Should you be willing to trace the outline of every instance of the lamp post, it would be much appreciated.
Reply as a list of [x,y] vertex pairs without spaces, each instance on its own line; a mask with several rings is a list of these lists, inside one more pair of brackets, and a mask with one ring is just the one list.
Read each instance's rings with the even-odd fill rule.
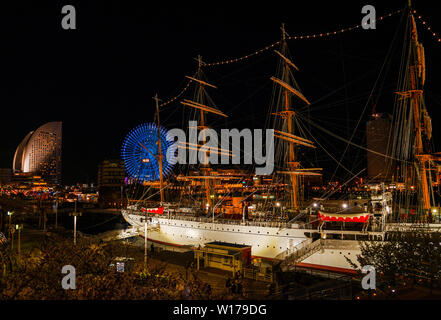
[[9,225],[8,223],[9,237],[11,234],[11,225],[12,225],[11,221],[13,212],[12,211],[8,211],[7,214],[9,217]]
[[39,228],[41,228],[42,220],[42,201],[41,197],[40,197],[38,205],[38,211],[37,209],[38,214],[39,224]]
[[12,211],[8,211],[7,214],[9,217],[9,228],[11,225],[11,219],[13,212]]
[[46,209],[44,208],[42,208],[43,214],[43,230],[45,234],[47,230],[46,230],[47,214]]
[[14,248],[13,246],[14,242],[14,238],[15,228],[11,226],[10,228],[11,238],[11,250],[12,252]]
[[76,245],[76,234],[77,216],[81,216],[82,214],[81,212],[77,212],[77,200],[75,200],[75,205],[74,212],[70,213],[70,215],[74,217],[74,245]]
[[55,203],[55,229],[57,229],[58,223],[58,200],[56,200]]
[[15,227],[17,231],[18,229],[18,255],[20,258],[21,248],[21,240],[20,235],[21,233],[21,229],[23,229],[23,224],[16,224]]
[[144,237],[145,239],[144,243],[145,247],[144,258],[144,268],[146,271],[147,267],[147,211],[145,215],[144,228]]

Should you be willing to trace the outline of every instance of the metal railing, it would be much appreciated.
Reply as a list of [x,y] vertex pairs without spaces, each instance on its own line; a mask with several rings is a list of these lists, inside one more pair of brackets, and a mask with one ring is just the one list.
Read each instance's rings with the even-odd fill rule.
[[244,278],[246,278],[259,281],[268,282],[273,282],[273,273],[268,273],[260,272],[260,271],[253,268],[244,268],[243,271]]
[[292,290],[288,290],[284,292],[279,291],[275,293],[275,298],[293,300],[349,300],[353,298],[353,293],[352,282],[350,278],[343,276],[342,275],[339,279],[329,280],[329,284],[325,282],[322,286],[322,288],[317,288],[311,287],[307,288],[299,288]]
[[312,276],[321,278],[322,280],[315,284],[308,286],[301,285],[298,281],[294,281],[287,283],[279,284],[278,288],[271,297],[271,299],[305,300],[312,299],[352,299],[352,285],[354,280],[352,276],[321,270],[316,270],[309,268],[301,267],[297,267],[295,272],[298,277],[305,277]]
[[289,256],[293,254],[306,246],[310,245],[312,243],[312,239],[310,238],[306,238],[305,240],[295,246],[291,247],[276,256],[275,259],[282,260],[284,260]]
[[306,241],[301,243],[301,247],[300,245],[297,250],[286,256],[282,263],[282,267],[288,268],[293,265],[294,265],[303,260],[304,260],[313,254],[322,249],[324,244],[322,239],[319,239],[313,242],[308,242]]

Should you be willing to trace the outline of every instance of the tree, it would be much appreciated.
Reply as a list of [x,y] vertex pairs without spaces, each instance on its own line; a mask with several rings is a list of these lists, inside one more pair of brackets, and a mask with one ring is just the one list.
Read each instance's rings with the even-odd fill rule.
[[[379,280],[385,285],[396,285],[396,282],[399,278],[421,282],[431,287],[435,284],[439,285],[441,282],[441,233],[437,232],[431,232],[424,228],[419,228],[403,232],[395,232],[389,233],[386,241],[364,241],[360,243],[361,254],[357,256],[357,260],[360,266],[373,265],[380,276]],[[356,269],[359,267],[347,258],[345,259]]]
[[[69,299],[103,300],[122,299],[180,299],[185,297],[184,291],[187,286],[190,290],[192,299],[211,299],[216,297],[207,289],[207,285],[196,277],[186,283],[178,273],[171,273],[166,271],[166,265],[162,263],[151,265],[144,271],[143,264],[143,255],[140,250],[120,243],[101,243],[86,237],[79,238],[76,246],[72,244],[71,239],[67,240],[61,236],[54,234],[48,236],[38,248],[22,254],[20,259],[6,246],[0,246],[0,264],[3,268],[4,274],[0,280],[0,299],[60,300]],[[117,272],[115,268],[108,267],[117,256],[130,256],[135,258],[135,266],[133,272]],[[75,267],[76,275],[76,290],[66,290],[62,288],[61,281],[64,275],[60,272],[65,265],[71,265]]]

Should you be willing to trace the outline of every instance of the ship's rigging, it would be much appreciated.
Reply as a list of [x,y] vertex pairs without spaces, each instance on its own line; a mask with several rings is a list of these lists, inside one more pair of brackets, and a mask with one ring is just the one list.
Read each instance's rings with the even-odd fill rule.
[[288,207],[293,209],[294,213],[299,213],[301,203],[299,189],[300,181],[299,177],[308,176],[321,175],[315,171],[319,171],[322,168],[301,168],[300,162],[296,154],[296,147],[300,145],[304,147],[315,148],[314,142],[308,139],[295,135],[295,117],[296,113],[293,106],[294,101],[302,101],[302,103],[310,104],[306,97],[302,94],[298,85],[293,76],[293,70],[299,70],[289,57],[289,52],[286,38],[287,34],[284,25],[282,25],[282,38],[280,51],[275,50],[275,52],[280,58],[279,71],[277,75],[270,78],[275,84],[275,88],[277,92],[275,101],[276,105],[272,114],[278,118],[274,122],[275,137],[280,139],[277,150],[281,150],[281,156],[278,157],[283,169],[277,172],[279,174],[288,175]]
[[[436,162],[441,159],[438,155],[433,153],[428,146],[431,139],[431,121],[424,104],[423,89],[425,78],[425,69],[424,50],[418,39],[415,20],[412,9],[407,8],[408,22],[406,29],[409,41],[404,44],[407,54],[403,56],[403,61],[407,61],[401,72],[404,80],[399,82],[397,92],[398,97],[394,115],[395,124],[391,146],[391,151],[387,154],[378,154],[388,159],[390,168],[397,168],[393,175],[395,183],[402,182],[407,186],[403,192],[398,193],[397,212],[404,208],[409,208],[416,205],[416,210],[425,217],[436,204],[433,188],[432,175],[441,171]],[[316,148],[316,145],[325,150],[339,166],[343,167],[342,161],[334,158],[301,122],[306,121],[313,126],[320,127],[300,112],[311,104],[302,92],[292,74],[299,69],[291,57],[288,48],[287,40],[291,38],[282,25],[282,39],[276,43],[279,48],[272,44],[268,49],[272,49],[279,62],[277,73],[271,78],[276,92],[270,112],[275,118],[272,127],[278,142],[276,160],[279,164],[275,173],[274,183],[281,180],[276,176],[284,176],[285,187],[284,205],[288,212],[298,213],[306,204],[302,198],[302,184],[306,176],[321,176],[321,167],[306,168],[302,166],[298,154],[300,148]],[[205,64],[199,56],[196,75],[186,76],[189,81],[179,96],[194,84],[195,92],[192,99],[183,99],[179,102],[191,111],[193,119],[198,120],[198,129],[203,130],[209,128],[207,118],[213,116],[226,118],[228,115],[215,106],[207,91],[218,88],[204,79],[202,69],[206,66],[215,64]],[[202,187],[200,206],[208,212],[210,208],[215,208],[220,204],[214,200],[213,179],[217,179],[206,160],[210,152],[221,154],[230,151],[219,149],[205,151],[203,164],[199,168],[202,174],[190,177],[187,170],[188,179],[200,180]],[[376,152],[352,141],[352,137],[348,140],[340,137],[335,133],[325,129],[324,132],[351,145],[370,152]],[[207,141],[204,135],[201,144],[193,145],[186,143],[185,148],[199,150]],[[161,204],[164,202],[164,188],[161,176],[160,187]],[[169,103],[161,104],[156,100],[158,127],[159,125],[159,108]],[[357,171],[344,167],[351,175],[351,180]],[[416,190],[417,197],[412,196]]]
[[[404,190],[398,194],[396,213],[403,213],[406,217],[409,209],[417,215],[417,221],[423,222],[428,220],[432,207],[436,206],[433,189],[432,177],[435,170],[439,171],[439,166],[436,162],[441,159],[438,155],[432,153],[431,139],[432,135],[431,119],[427,111],[424,100],[424,86],[426,78],[426,67],[424,46],[419,42],[417,28],[413,11],[409,7],[405,38],[403,46],[402,68],[396,93],[397,97],[394,112],[394,121],[395,125],[391,147],[391,152],[399,161],[390,161],[388,166],[395,170],[394,180],[404,184]],[[394,218],[400,220],[400,216]]]
[[[383,154],[354,142],[354,134],[361,122],[379,82],[379,75],[351,136],[347,140],[335,132],[335,127],[324,128],[301,112],[315,106],[302,92],[293,75],[299,69],[289,53],[287,43],[288,36],[283,25],[280,48],[273,48],[279,63],[277,73],[270,78],[274,86],[272,103],[264,113],[274,120],[265,126],[273,129],[277,139],[276,160],[279,164],[272,177],[272,183],[265,191],[267,200],[263,220],[260,213],[248,219],[246,214],[247,200],[254,195],[263,196],[262,188],[247,194],[243,191],[239,201],[244,211],[240,219],[234,217],[215,219],[215,209],[233,192],[233,188],[215,194],[216,179],[223,179],[205,160],[198,171],[181,175],[180,179],[186,187],[199,189],[198,193],[188,193],[188,197],[199,205],[198,211],[180,204],[158,209],[148,209],[130,206],[122,211],[123,216],[135,228],[145,224],[145,247],[147,247],[147,224],[150,224],[152,241],[168,244],[202,246],[209,241],[218,241],[252,245],[255,257],[293,261],[294,265],[301,261],[316,263],[307,259],[319,251],[319,266],[346,267],[349,254],[357,255],[361,252],[353,240],[384,241],[396,230],[414,230],[412,225],[396,223],[401,221],[402,209],[406,215],[411,210],[416,211],[414,222],[430,222],[430,211],[437,204],[432,187],[439,184],[441,168],[437,163],[441,158],[431,147],[431,121],[424,103],[425,66],[424,49],[419,42],[413,12],[409,4],[402,21],[407,21],[403,55],[397,88],[390,142],[391,150]],[[349,178],[334,189],[326,190],[324,197],[303,202],[301,186],[306,176],[320,176],[322,169],[317,166],[308,169],[302,165],[308,163],[300,150],[319,147],[331,155],[312,132],[313,127],[345,143],[346,147],[339,159],[330,157],[350,174]],[[382,181],[374,185],[367,198],[351,198],[351,189],[344,194],[345,200],[337,199],[337,206],[325,208],[326,198],[360,177],[364,170],[355,170],[344,167],[342,160],[349,146],[373,153],[384,158],[394,173],[392,181]],[[218,88],[203,78],[202,69],[204,64],[199,56],[197,75],[188,78],[195,87],[195,94],[192,100],[182,99],[181,104],[192,113],[190,118],[199,120],[198,129],[208,129],[207,115],[227,117],[224,112],[218,109],[208,95],[207,90]],[[203,134],[201,144],[184,143],[185,148],[198,150],[204,160],[210,155],[203,147],[207,137]],[[321,241],[328,238],[333,241],[331,247],[324,248]],[[379,74],[381,75],[389,58],[390,48]],[[439,230],[439,224],[429,226],[427,230]],[[209,152],[222,153],[229,150],[214,149]],[[238,175],[230,178],[245,181],[243,176]],[[333,260],[343,254],[345,261]],[[206,217],[200,216],[201,208],[205,210]],[[392,186],[404,185],[394,191]],[[156,99],[156,108],[159,115],[158,99]],[[371,187],[366,182],[361,188]],[[284,186],[283,193],[276,188]],[[147,216],[151,216],[151,222],[147,223]],[[268,201],[271,192],[274,200]],[[386,190],[386,182],[392,182]],[[274,210],[275,205],[283,210]],[[280,177],[286,177],[283,184]],[[164,184],[160,181],[161,191]],[[333,253],[340,250],[340,255]]]

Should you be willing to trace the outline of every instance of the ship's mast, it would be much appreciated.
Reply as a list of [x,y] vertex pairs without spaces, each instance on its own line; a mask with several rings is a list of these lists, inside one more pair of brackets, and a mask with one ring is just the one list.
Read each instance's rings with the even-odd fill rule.
[[160,131],[160,124],[159,103],[159,99],[157,94],[156,94],[153,99],[155,100],[157,117],[158,137],[158,162],[159,166],[160,186],[160,193],[161,205],[163,204],[164,200],[163,176],[163,171],[162,167],[163,163],[162,146]]
[[425,150],[423,142],[423,138],[430,141],[431,135],[431,129],[428,125],[429,117],[423,103],[423,89],[425,81],[425,64],[424,49],[421,43],[418,42],[418,35],[415,20],[410,6],[411,2],[409,0],[409,13],[410,41],[408,55],[408,64],[406,72],[406,82],[405,91],[396,92],[403,99],[407,99],[410,104],[410,108],[413,118],[415,139],[414,142],[414,154],[417,166],[418,183],[420,187],[422,199],[422,203],[425,215],[429,213],[431,206],[430,196],[431,182],[431,176],[426,165],[432,160],[438,160]]
[[270,79],[280,86],[281,92],[281,102],[284,106],[277,106],[281,111],[272,114],[282,117],[284,123],[283,128],[286,128],[286,131],[275,130],[275,137],[283,140],[288,143],[288,151],[286,165],[287,170],[277,172],[289,175],[290,184],[289,189],[289,193],[290,205],[297,214],[300,208],[299,191],[299,176],[314,175],[322,175],[319,173],[313,172],[313,170],[321,170],[321,168],[316,168],[300,169],[300,162],[297,161],[295,150],[295,145],[301,145],[314,148],[313,142],[304,138],[295,135],[295,128],[294,124],[295,112],[292,107],[292,96],[296,97],[308,105],[310,104],[297,87],[296,83],[292,77],[291,69],[299,70],[291,60],[287,57],[288,49],[286,36],[285,25],[282,23],[282,39],[281,52],[274,51],[280,57],[282,64],[281,78],[273,77]]
[[[197,109],[199,112],[200,118],[200,122],[197,128],[199,130],[203,130],[209,128],[206,124],[206,115],[210,113],[225,117],[228,117],[226,115],[214,106],[209,106],[207,101],[208,95],[206,91],[206,87],[217,89],[217,87],[207,82],[202,80],[203,75],[202,71],[203,62],[201,56],[197,57],[198,67],[196,77],[185,76],[197,85],[194,101],[185,99],[180,103],[186,106]],[[212,201],[210,196],[211,194],[211,182],[210,167],[207,158],[207,152],[211,152],[222,153],[223,151],[218,148],[211,148],[211,150],[199,150],[200,147],[205,145],[206,141],[206,136],[204,131],[202,131],[202,144],[195,146],[188,144],[186,147],[193,150],[196,148],[199,152],[203,152],[204,158],[204,162],[201,167],[203,175],[202,177],[203,181],[204,196],[205,200],[202,204],[203,208],[207,210],[213,207]]]
[[[207,177],[204,181],[205,201],[205,205],[207,209],[212,207],[210,195],[210,181]],[[204,176],[208,176],[210,171],[209,166],[207,159],[207,152],[204,152],[204,163],[202,167],[202,171]],[[204,90],[204,85],[200,81],[199,85],[199,89],[197,95],[197,102],[203,103]],[[201,109],[200,112],[200,126],[197,128],[203,130],[209,128],[205,124],[205,111]],[[197,75],[198,79],[202,79],[202,59],[200,55],[198,57],[198,68]],[[202,144],[204,145],[206,142],[206,137],[204,133],[202,136]]]
[[[294,123],[293,119],[295,114],[290,105],[290,100],[288,94],[288,90],[284,90],[285,109],[287,120],[286,118],[287,126],[287,132],[292,135],[294,135]],[[298,183],[298,179],[297,175],[290,175],[291,179],[291,186],[292,190],[290,194],[291,203],[296,213],[299,209],[299,200]],[[294,160],[296,160],[294,144],[289,142],[289,158],[288,167],[293,173],[298,166],[300,164]],[[286,39],[286,35],[285,26],[286,25],[282,24],[282,31],[283,51],[286,51],[287,46]],[[289,69],[290,67],[287,61],[285,61],[284,66],[284,78],[287,78],[290,70]],[[288,79],[281,79],[285,81]]]
[[161,133],[160,126],[159,105],[159,99],[157,94],[152,98],[155,100],[156,106],[156,112],[157,116],[156,116],[158,132],[158,154],[155,154],[154,150],[149,150],[143,143],[139,142],[137,143],[150,154],[158,161],[158,165],[160,182],[160,194],[161,206],[164,201],[164,197],[163,176],[163,159],[162,150]]

